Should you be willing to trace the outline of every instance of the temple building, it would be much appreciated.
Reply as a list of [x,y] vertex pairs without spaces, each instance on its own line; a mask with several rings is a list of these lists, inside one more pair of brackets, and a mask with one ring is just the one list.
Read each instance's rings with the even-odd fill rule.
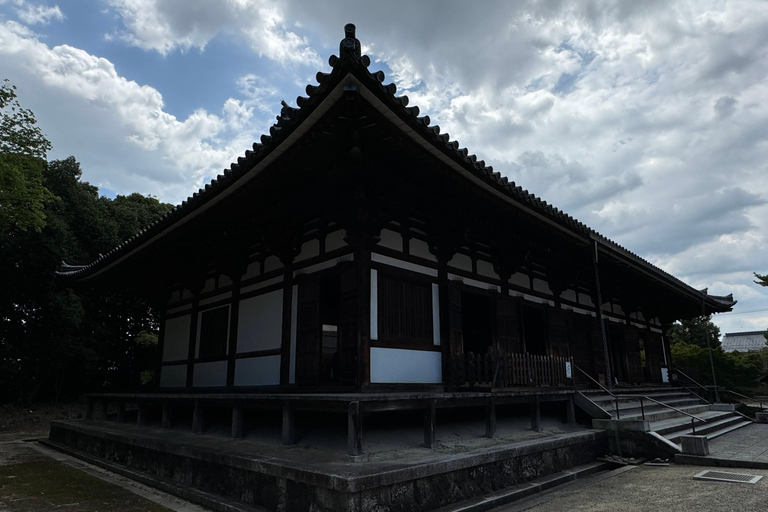
[[348,25],[337,56],[330,57],[331,73],[320,73],[293,108],[284,102],[276,123],[229,169],[155,223],[89,265],[62,268],[60,275],[68,281],[117,288],[130,287],[163,305],[160,336],[159,387],[166,392],[373,392],[385,390],[446,390],[540,386],[589,386],[592,380],[611,386],[666,382],[671,360],[665,329],[676,320],[731,310],[735,300],[696,290],[503,177],[456,142],[385,81],[384,73],[369,71],[370,58],[363,55],[353,25]]

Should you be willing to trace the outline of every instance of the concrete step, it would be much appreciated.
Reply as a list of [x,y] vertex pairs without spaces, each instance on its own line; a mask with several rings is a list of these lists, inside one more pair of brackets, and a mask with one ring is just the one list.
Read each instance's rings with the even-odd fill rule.
[[[690,418],[675,411],[670,409],[663,408],[662,410],[650,412],[646,411],[645,420],[650,422],[654,422],[667,419],[683,417],[690,422]],[[699,413],[709,412],[709,405],[695,405],[693,406],[689,406],[679,407],[680,410],[692,415],[699,416]],[[621,419],[632,419],[637,420],[642,418],[641,413],[632,413],[634,414],[621,415]]]
[[[661,412],[674,411],[668,407],[648,401],[644,401],[641,408],[640,402],[629,402],[621,405],[619,412],[621,418],[641,418],[644,410],[646,415]],[[686,399],[669,400],[662,403],[678,409],[683,410],[688,407],[694,407],[704,405],[697,399],[686,398]],[[615,409],[605,409],[615,417],[616,413]]]
[[569,470],[528,482],[509,487],[487,495],[467,500],[434,510],[433,512],[484,512],[572,482],[589,477],[612,476],[616,470],[610,471],[609,463],[595,462],[575,467]]
[[[697,427],[696,431],[696,435],[707,435],[708,441],[733,431],[745,427],[754,423],[741,417],[737,417],[734,422],[730,422],[720,426],[716,429],[709,429],[705,432]],[[687,429],[676,433],[674,437],[667,438],[672,442],[680,444],[680,438],[684,435],[692,435],[691,429]]]
[[[651,430],[667,437],[672,434],[681,430],[690,429],[691,423],[691,418],[684,416],[677,416],[670,418],[651,422],[650,426]],[[695,421],[699,433],[699,426],[704,427],[719,423],[734,417],[741,417],[730,412],[716,411],[704,411],[695,415],[707,421],[706,423]]]

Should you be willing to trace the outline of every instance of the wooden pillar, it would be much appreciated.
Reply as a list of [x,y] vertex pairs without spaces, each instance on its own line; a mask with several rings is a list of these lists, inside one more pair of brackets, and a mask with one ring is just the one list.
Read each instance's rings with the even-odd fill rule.
[[360,403],[357,401],[349,402],[348,417],[348,455],[353,456],[357,456],[362,454],[362,419]]
[[594,270],[596,307],[598,319],[600,324],[604,358],[605,362],[605,369],[606,389],[611,390],[613,386],[610,357],[607,340],[605,320],[602,307],[602,295],[600,283],[600,277],[598,261],[598,248],[597,241],[592,239],[592,258]]
[[243,411],[242,406],[238,404],[234,404],[232,408],[231,438],[243,438]]
[[97,419],[101,420],[103,421],[107,419],[108,405],[109,401],[105,398],[103,398],[98,401],[97,415]]
[[289,255],[284,255],[280,257],[284,267],[282,302],[282,329],[281,350],[280,373],[280,382],[281,386],[287,386],[290,381],[291,331],[293,278],[293,266],[294,252]]
[[199,434],[203,432],[203,414],[202,405],[199,399],[195,399],[194,404],[192,422],[192,433]]
[[531,404],[531,429],[538,432],[541,431],[540,401],[538,395],[536,395],[534,400]]
[[575,408],[573,396],[572,394],[568,399],[566,403],[566,408],[567,424],[576,424],[575,412]]
[[86,399],[86,403],[85,420],[89,420],[93,419],[93,415],[94,401],[93,397],[87,395]]
[[423,446],[429,448],[433,448],[436,441],[436,400],[429,400],[424,412],[424,442]]
[[145,426],[147,423],[147,404],[143,401],[139,401],[137,405],[138,410],[137,413],[137,426]]
[[125,401],[121,400],[120,400],[116,403],[117,409],[117,422],[121,423],[125,421],[125,415],[126,405]]
[[282,426],[282,444],[287,445],[294,444],[295,440],[295,416],[292,404],[288,401],[283,401]]
[[238,339],[237,340],[239,319],[240,290],[241,276],[245,271],[243,268],[241,273],[239,269],[231,273],[230,278],[232,281],[232,295],[230,305],[230,321],[226,385],[228,387],[233,387],[234,385]]
[[193,385],[194,365],[196,352],[198,317],[199,305],[200,285],[193,290],[193,300],[190,315],[190,328],[188,349],[187,364],[186,387],[190,389]]
[[161,428],[167,429],[171,428],[171,423],[172,407],[170,401],[166,400],[164,402],[163,400],[162,411]]
[[495,399],[494,397],[490,397],[486,406],[486,430],[485,437],[489,438],[493,438],[495,434],[496,430],[496,414]]

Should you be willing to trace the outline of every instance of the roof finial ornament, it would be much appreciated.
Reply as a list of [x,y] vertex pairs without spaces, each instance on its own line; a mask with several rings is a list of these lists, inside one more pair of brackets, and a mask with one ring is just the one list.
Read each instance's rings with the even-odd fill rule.
[[356,28],[354,24],[350,23],[345,25],[344,29],[345,31],[345,39],[342,40],[340,44],[340,57],[343,58],[345,54],[350,54],[358,60],[361,58],[361,45],[359,40],[355,36],[355,32]]

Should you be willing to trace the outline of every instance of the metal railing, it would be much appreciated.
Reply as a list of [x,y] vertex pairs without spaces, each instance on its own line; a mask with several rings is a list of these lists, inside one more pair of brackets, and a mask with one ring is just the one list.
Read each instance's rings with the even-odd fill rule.
[[758,403],[761,411],[765,410],[764,409],[762,404],[765,397],[759,396],[752,397],[738,393],[729,389],[725,389],[724,391],[733,395]]
[[617,420],[621,419],[620,414],[619,400],[624,399],[636,400],[639,398],[640,402],[641,416],[644,421],[646,419],[645,412],[644,400],[648,400],[662,406],[689,417],[691,418],[692,435],[696,435],[695,422],[697,420],[703,423],[707,423],[707,420],[696,416],[664,403],[645,395],[618,395],[613,393],[598,382],[578,366],[573,366],[586,376],[614,399],[616,415]]
[[[684,377],[697,386],[702,389],[707,393],[710,393],[710,390],[705,386],[700,383],[678,368],[676,366],[673,370]],[[683,388],[695,395],[706,402],[711,404],[712,402],[707,399],[702,397],[696,393],[695,393],[687,387],[683,386]]]

